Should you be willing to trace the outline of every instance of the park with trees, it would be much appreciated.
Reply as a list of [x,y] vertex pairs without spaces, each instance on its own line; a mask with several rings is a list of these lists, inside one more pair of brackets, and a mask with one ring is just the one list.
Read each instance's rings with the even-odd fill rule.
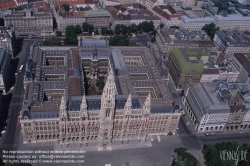
[[201,166],[200,162],[191,154],[187,152],[187,149],[182,147],[178,147],[180,148],[176,148],[174,152],[177,154],[177,159],[174,163],[173,165],[176,166]]
[[66,28],[65,35],[66,37],[64,39],[64,45],[78,45],[78,43],[77,34],[81,34],[81,29],[80,25],[75,25],[77,26],[70,25],[72,26],[67,26]]
[[[231,142],[225,142],[219,143],[215,145],[208,144],[204,146],[202,153],[203,153],[205,161],[205,164],[208,166],[237,166],[235,165],[242,166],[249,166],[250,164],[250,143],[242,145],[235,141]],[[246,159],[240,161],[230,160],[226,158],[226,160],[223,159],[222,156],[221,157],[223,151],[226,152],[237,152],[237,154],[241,153],[242,152],[246,152]],[[242,156],[239,157],[242,158]]]
[[43,42],[43,45],[61,45],[61,40],[57,37],[59,36],[52,36],[48,38]]
[[92,34],[93,31],[94,33],[94,29],[93,25],[90,24],[86,22],[85,22],[82,24],[82,28],[83,32],[88,32],[88,34]]

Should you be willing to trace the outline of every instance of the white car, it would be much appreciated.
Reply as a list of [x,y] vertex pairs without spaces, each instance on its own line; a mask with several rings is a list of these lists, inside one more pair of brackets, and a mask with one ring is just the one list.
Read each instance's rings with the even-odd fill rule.
[[13,87],[12,86],[10,90],[13,90],[15,88]]
[[1,132],[2,136],[5,132],[6,134],[6,130],[4,130]]

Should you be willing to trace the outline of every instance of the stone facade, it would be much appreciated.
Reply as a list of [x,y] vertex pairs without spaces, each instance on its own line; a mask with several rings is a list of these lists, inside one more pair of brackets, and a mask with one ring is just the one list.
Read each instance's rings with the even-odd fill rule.
[[12,25],[8,25],[10,26],[4,26],[0,27],[0,48],[7,48],[9,52],[12,56],[16,53],[16,48],[15,50],[16,44],[16,40],[14,28]]
[[[162,107],[163,103],[157,103],[158,100],[153,92],[146,95],[140,96],[136,93],[121,93],[117,80],[117,76],[113,71],[114,64],[108,44],[105,40],[81,40],[80,48],[68,48],[60,47],[56,48],[35,46],[32,57],[27,66],[26,78],[33,74],[34,78],[26,79],[26,88],[25,99],[21,116],[22,135],[24,143],[32,143],[54,141],[58,149],[69,147],[75,145],[86,150],[91,147],[97,150],[111,150],[116,144],[121,146],[129,144],[142,146],[147,145],[150,141],[149,135],[174,135],[180,118],[179,105],[170,103],[166,104]],[[88,95],[84,88],[84,80],[95,80],[97,75],[105,77],[105,85],[101,95]],[[35,67],[35,72],[30,74],[27,73]],[[61,60],[57,58],[65,57]]]
[[242,83],[227,83],[223,81],[218,81],[211,83],[193,83],[189,84],[185,87],[184,94],[182,98],[183,103],[196,127],[197,132],[206,132],[221,131],[244,130],[250,130],[249,111],[249,106],[248,102],[249,88],[246,84]]
[[4,95],[5,94],[6,94],[9,89],[11,88],[9,84],[10,72],[11,67],[10,64],[10,56],[9,51],[5,48],[0,48],[0,67],[1,65],[0,72],[0,90],[2,90]]
[[13,12],[4,16],[4,20],[5,26],[7,26],[11,24],[15,27],[15,32],[17,36],[37,35],[39,35],[43,32],[53,32],[53,17],[49,5],[43,2],[40,2],[36,4],[35,3],[33,8],[31,9],[26,9],[26,11],[19,11]]

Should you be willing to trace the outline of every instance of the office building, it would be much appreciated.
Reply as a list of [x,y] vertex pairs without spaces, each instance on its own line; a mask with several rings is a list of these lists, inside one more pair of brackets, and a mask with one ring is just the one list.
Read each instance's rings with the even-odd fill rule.
[[186,83],[191,82],[200,82],[201,77],[204,69],[203,68],[203,63],[201,59],[202,54],[198,51],[195,49],[190,49],[178,48],[180,49],[174,48],[176,49],[173,49],[170,55],[168,60],[169,72],[175,84],[176,88],[184,89]]
[[195,125],[196,132],[203,132],[226,131],[245,130],[249,130],[250,128],[249,98],[248,100],[247,96],[249,96],[249,85],[242,83],[229,83],[222,81],[219,81],[211,83],[190,83],[186,86],[184,91],[184,95],[182,99],[184,105],[188,113]]

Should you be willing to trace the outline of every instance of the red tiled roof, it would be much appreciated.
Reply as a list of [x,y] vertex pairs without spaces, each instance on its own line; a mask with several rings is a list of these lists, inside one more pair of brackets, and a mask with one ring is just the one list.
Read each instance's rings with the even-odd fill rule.
[[50,7],[49,3],[43,2],[38,2],[34,4],[33,7],[38,7],[36,8],[43,7],[49,8]]
[[73,17],[82,16],[84,16],[85,12],[80,12],[76,11],[74,12],[73,13]]
[[221,53],[220,53],[217,59],[219,62],[223,62],[225,59],[224,55]]
[[[169,6],[159,6],[161,7],[156,6],[153,8],[151,9],[160,15],[168,20],[171,20],[172,18],[176,18],[180,19],[180,15],[176,14],[176,12],[172,7],[168,5]],[[173,14],[171,15],[170,15],[161,9],[167,9]]]
[[15,1],[13,0],[7,0],[9,1],[5,0],[4,1],[0,1],[0,8],[3,9],[7,9],[11,7],[16,7],[17,5]]
[[240,110],[245,111],[246,110],[246,106],[243,104],[239,104],[241,105],[230,105],[230,108],[231,112],[238,112]]
[[212,68],[214,69],[204,69],[203,74],[218,74],[220,72],[218,71],[220,70],[216,69]]
[[108,9],[110,13],[114,11],[115,9],[113,6],[109,6]]
[[79,96],[83,95],[81,93],[81,81],[79,77],[71,77],[70,79],[69,77],[68,88],[68,95],[71,96]]

